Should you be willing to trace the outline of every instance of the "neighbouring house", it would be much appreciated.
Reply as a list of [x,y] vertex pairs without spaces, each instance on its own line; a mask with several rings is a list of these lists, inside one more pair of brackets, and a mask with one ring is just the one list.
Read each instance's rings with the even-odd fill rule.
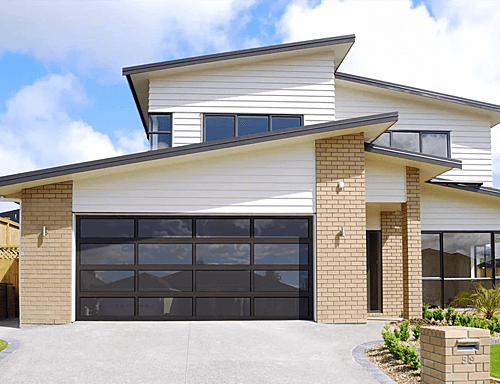
[[21,324],[108,320],[306,319],[326,323],[362,323],[372,315],[420,317],[422,303],[445,306],[456,294],[478,282],[491,287],[500,275],[500,191],[492,187],[491,128],[500,122],[500,106],[339,72],[339,67],[356,39],[349,35],[128,67],[123,69],[151,146],[151,151],[0,177],[0,196],[21,203],[21,269],[20,298]]
[[20,210],[18,209],[14,210],[7,211],[1,212],[0,213],[0,217],[5,218],[7,218],[17,223],[19,223],[19,218]]

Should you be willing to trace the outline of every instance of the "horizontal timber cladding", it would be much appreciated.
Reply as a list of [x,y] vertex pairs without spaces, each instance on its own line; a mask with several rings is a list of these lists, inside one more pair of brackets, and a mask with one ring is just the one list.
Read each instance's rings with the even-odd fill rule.
[[255,319],[313,319],[313,266],[312,217],[291,217],[207,216],[77,216],[76,320],[222,320]]

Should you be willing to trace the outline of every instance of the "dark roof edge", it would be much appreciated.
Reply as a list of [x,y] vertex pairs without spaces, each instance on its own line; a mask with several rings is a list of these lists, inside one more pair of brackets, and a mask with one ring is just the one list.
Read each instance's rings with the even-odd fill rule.
[[126,77],[127,81],[132,93],[134,101],[140,117],[142,123],[146,133],[147,138],[149,139],[149,137],[148,126],[142,111],[134,85],[130,75],[126,75]]
[[3,186],[61,176],[101,169],[108,168],[173,157],[241,146],[277,140],[340,130],[362,126],[398,122],[398,112],[392,112],[340,120],[288,129],[232,138],[177,147],[143,152],[104,159],[85,162],[50,168],[11,175],[0,177],[0,186]]
[[126,67],[122,69],[122,75],[129,75],[159,70],[213,62],[254,56],[298,50],[345,43],[353,43],[355,40],[355,34],[304,41],[267,46],[220,53],[181,59],[160,62]]
[[500,189],[490,188],[492,187],[474,186],[465,184],[457,182],[453,182],[433,181],[428,181],[429,184],[438,185],[465,191],[479,193],[496,197],[500,197]]
[[456,159],[444,158],[421,153],[413,152],[390,147],[381,146],[370,143],[365,143],[365,151],[368,152],[378,154],[391,156],[405,159],[410,160],[428,163],[448,167],[462,169],[462,162]]
[[335,77],[337,79],[354,82],[366,85],[373,86],[406,93],[419,96],[431,98],[443,101],[455,103],[471,107],[478,108],[500,113],[500,105],[492,104],[445,94],[398,84],[378,80],[345,73],[337,72]]

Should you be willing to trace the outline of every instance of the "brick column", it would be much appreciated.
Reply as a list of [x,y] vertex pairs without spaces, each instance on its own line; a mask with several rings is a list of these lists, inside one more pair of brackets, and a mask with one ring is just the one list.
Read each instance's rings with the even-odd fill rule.
[[[316,142],[316,201],[317,223],[317,321],[324,323],[366,323],[367,308],[366,225],[364,151],[364,134],[357,134],[318,140]],[[341,180],[346,184],[341,191],[337,185]],[[341,227],[345,227],[345,237],[340,235]]]
[[407,201],[402,204],[403,265],[403,316],[406,318],[421,318],[422,314],[422,275],[421,252],[421,236],[420,213],[420,186],[419,169],[410,167],[406,167],[406,175]]
[[[20,293],[20,318],[21,324],[62,324],[71,322],[72,270],[72,182],[53,184],[22,190],[22,213],[20,271],[21,276]],[[44,225],[49,233],[44,237],[41,230]]]
[[402,228],[402,213],[399,211],[396,212],[382,211],[381,216],[382,242],[382,290],[383,296],[382,300],[383,306],[383,314],[387,316],[402,316],[403,310],[403,298],[401,294],[401,289],[403,285]]

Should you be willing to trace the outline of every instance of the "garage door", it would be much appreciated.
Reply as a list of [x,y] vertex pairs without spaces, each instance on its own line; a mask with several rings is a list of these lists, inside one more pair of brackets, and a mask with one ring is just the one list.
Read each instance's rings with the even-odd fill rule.
[[312,235],[312,223],[310,217],[154,217],[148,216],[124,217],[80,216],[77,221],[77,279],[76,306],[77,320],[130,320],[289,319],[311,319],[313,302]]

